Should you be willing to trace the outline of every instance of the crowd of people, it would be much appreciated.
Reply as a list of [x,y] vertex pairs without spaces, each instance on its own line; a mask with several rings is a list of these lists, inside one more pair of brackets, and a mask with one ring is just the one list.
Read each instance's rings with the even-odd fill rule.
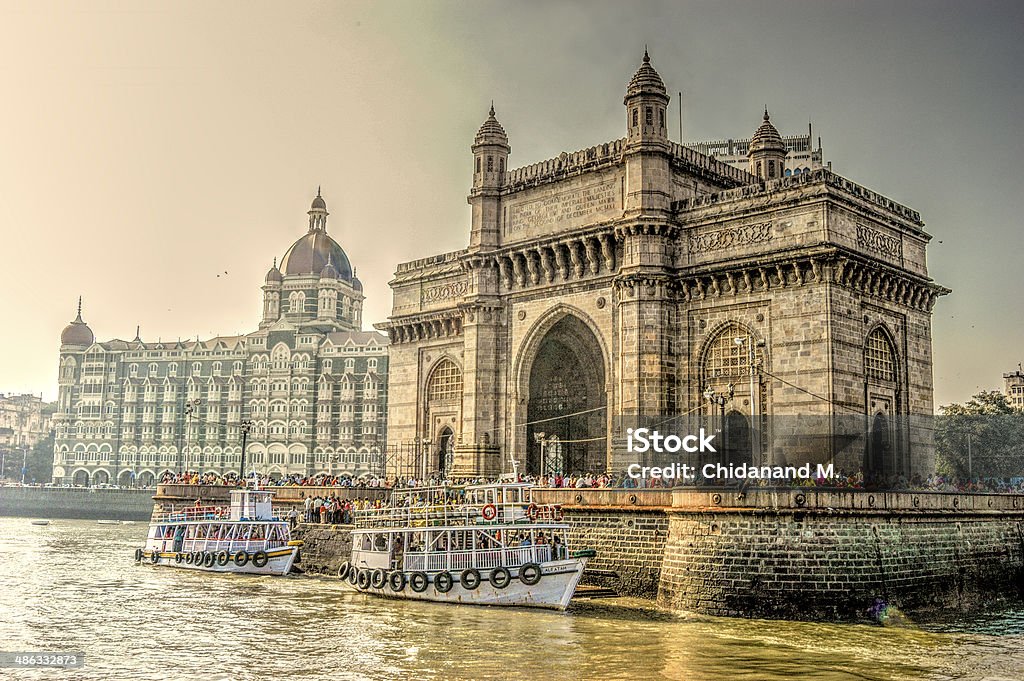
[[[978,478],[967,480],[950,476],[934,475],[924,478],[916,475],[910,478],[903,475],[871,479],[859,471],[851,474],[839,473],[833,477],[800,479],[786,485],[771,480],[759,479],[747,482],[703,480],[680,481],[655,478],[634,478],[624,474],[580,474],[540,476],[518,475],[518,481],[531,483],[539,487],[583,489],[592,488],[670,488],[686,486],[809,487],[862,490],[925,491],[968,493],[1024,493],[1024,478]],[[294,474],[276,478],[254,474],[248,477],[248,482],[263,487],[324,487],[370,489],[384,489],[471,485],[498,482],[488,478],[451,478],[435,474],[426,478],[371,475],[357,476],[320,474],[308,476]],[[161,480],[162,484],[241,486],[243,480],[234,473],[223,475],[191,471],[183,473],[166,473]]]

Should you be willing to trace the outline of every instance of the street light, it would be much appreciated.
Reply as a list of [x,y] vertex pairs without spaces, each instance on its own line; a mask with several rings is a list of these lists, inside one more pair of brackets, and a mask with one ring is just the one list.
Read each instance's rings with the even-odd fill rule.
[[242,420],[240,424],[240,428],[242,436],[242,443],[240,467],[240,471],[239,476],[244,486],[245,478],[246,448],[248,435],[254,425],[251,420]]
[[755,441],[755,433],[759,433],[759,429],[755,428],[759,407],[757,400],[758,396],[755,390],[755,376],[758,370],[757,366],[756,349],[765,347],[765,343],[762,339],[754,343],[751,336],[737,337],[733,340],[738,347],[746,344],[748,351],[748,360],[750,412],[750,430],[751,464],[757,464],[760,458],[755,454],[760,450],[759,443]]
[[[708,386],[703,394],[704,398],[708,401],[712,408],[717,405],[720,411],[720,427],[724,439],[727,435],[725,431],[725,405],[734,398],[735,388],[734,383],[728,383],[727,393],[718,393]],[[724,443],[728,446],[728,440]]]
[[421,449],[420,453],[421,463],[421,471],[420,479],[421,483],[427,479],[429,448],[431,444],[430,438],[423,437],[421,441]]
[[184,412],[186,419],[186,446],[184,454],[184,473],[188,473],[188,457],[190,446],[191,425],[192,415],[202,403],[201,399],[196,398],[185,401]]

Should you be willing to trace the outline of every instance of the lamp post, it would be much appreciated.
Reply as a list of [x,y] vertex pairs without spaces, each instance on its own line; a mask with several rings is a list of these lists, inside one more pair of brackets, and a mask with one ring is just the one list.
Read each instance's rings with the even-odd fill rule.
[[755,390],[755,377],[758,371],[756,352],[756,348],[764,348],[765,342],[761,340],[755,343],[750,335],[745,337],[736,337],[734,341],[738,347],[746,344],[748,355],[750,414],[750,431],[751,463],[756,465],[760,462],[757,455],[760,451],[759,441],[760,437],[759,430],[755,426],[760,407],[758,400],[759,395]]
[[186,418],[186,445],[184,455],[184,473],[188,474],[188,458],[190,446],[191,426],[192,415],[202,403],[201,399],[196,398],[185,401],[184,414]]
[[[726,437],[725,420],[725,405],[734,398],[735,388],[733,383],[728,384],[727,392],[723,393],[718,393],[709,386],[706,389],[703,394],[704,397],[713,408],[718,405],[720,416],[720,430],[723,434],[723,441]],[[728,440],[724,441],[728,447]]]
[[246,449],[248,436],[254,424],[251,420],[242,420],[240,424],[240,428],[242,436],[241,452],[240,469],[239,476],[244,485],[245,479],[246,457]]
[[423,437],[421,441],[420,457],[421,461],[420,469],[420,480],[421,484],[427,479],[429,451],[431,443],[430,438]]

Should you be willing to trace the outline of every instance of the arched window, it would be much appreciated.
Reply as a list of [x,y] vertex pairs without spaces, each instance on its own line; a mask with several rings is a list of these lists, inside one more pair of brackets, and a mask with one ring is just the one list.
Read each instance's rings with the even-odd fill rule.
[[300,313],[304,311],[305,301],[305,294],[301,291],[293,291],[289,296],[289,312],[294,313]]
[[428,382],[427,393],[428,401],[441,401],[457,399],[461,399],[463,386],[462,373],[455,363],[448,359],[443,359],[434,369]]
[[865,343],[864,355],[865,373],[868,378],[878,381],[891,382],[896,381],[896,354],[889,337],[881,327],[876,327],[868,336]]
[[639,124],[638,120],[638,108],[634,108],[632,112],[632,126],[636,128]]
[[[705,354],[703,366],[705,379],[746,376],[749,372],[750,362],[748,343],[750,334],[738,324],[733,323],[722,329],[708,346]],[[748,339],[741,343],[736,343],[737,338]]]

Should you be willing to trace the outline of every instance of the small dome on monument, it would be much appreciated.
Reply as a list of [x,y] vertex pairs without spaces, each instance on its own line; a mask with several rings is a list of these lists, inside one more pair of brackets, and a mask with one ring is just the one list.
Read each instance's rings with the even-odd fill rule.
[[650,58],[646,48],[645,49],[643,60],[641,65],[631,79],[627,87],[627,98],[639,94],[647,94],[652,93],[666,95],[667,93],[664,83],[660,76],[650,63]]
[[781,135],[771,122],[767,107],[764,112],[762,123],[753,134],[750,145],[750,151],[754,151],[766,149],[786,151],[786,146]]
[[498,144],[508,146],[508,138],[506,132],[496,118],[493,103],[492,103],[488,117],[479,129],[474,139],[474,146],[485,144]]
[[65,327],[61,334],[61,345],[89,346],[93,343],[95,338],[93,333],[87,324],[82,320],[81,313],[81,298],[79,298],[78,311],[77,317],[69,325]]

